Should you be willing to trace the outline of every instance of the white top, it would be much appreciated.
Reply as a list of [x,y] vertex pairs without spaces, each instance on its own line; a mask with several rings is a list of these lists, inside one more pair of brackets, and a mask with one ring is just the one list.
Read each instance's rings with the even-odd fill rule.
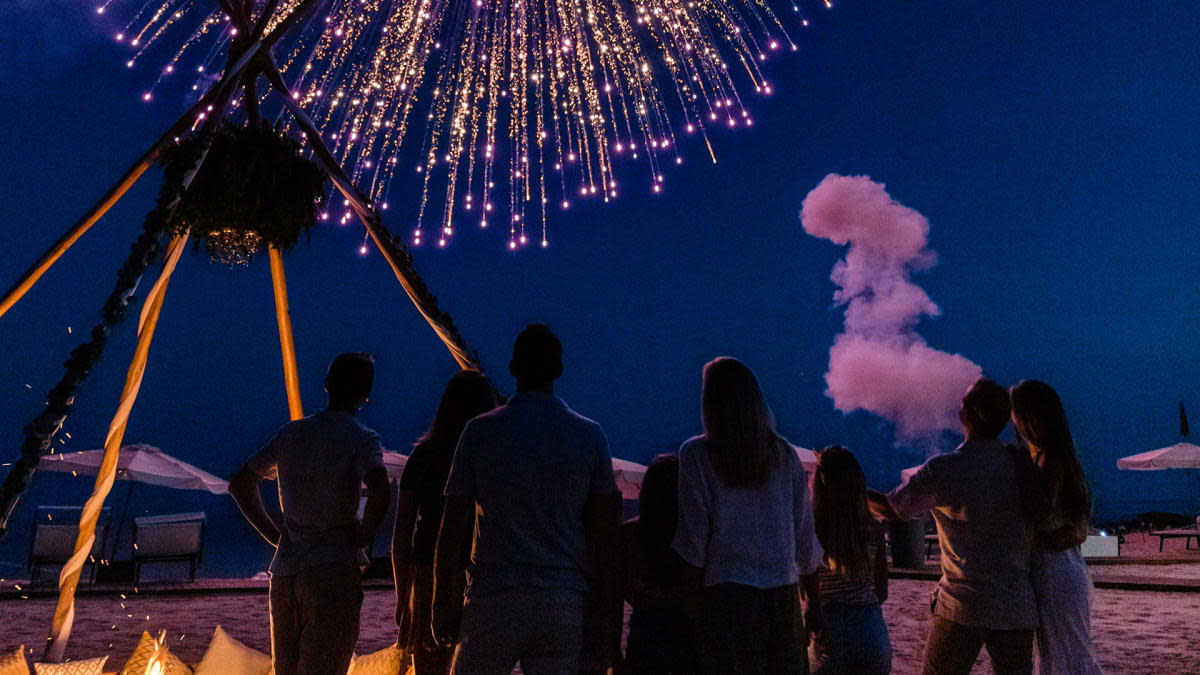
[[823,552],[816,537],[807,476],[794,449],[781,439],[778,463],[762,486],[752,488],[730,487],[721,480],[710,461],[705,437],[697,436],[686,441],[680,448],[679,516],[673,547],[687,563],[704,569],[703,585],[708,586],[728,582],[765,589],[796,583],[800,577],[814,572],[821,563]]
[[476,525],[467,596],[476,599],[514,586],[588,591],[584,570],[585,547],[584,509],[590,495],[618,493],[606,437],[599,424],[575,413],[553,394],[528,392],[515,395],[506,405],[469,421],[460,438],[444,494],[472,498],[476,504]]
[[321,411],[313,415],[288,423],[246,465],[258,475],[277,480],[283,524],[279,546],[270,566],[273,575],[292,575],[305,568],[328,563],[355,563],[357,554],[355,540],[362,479],[371,469],[383,468],[380,436],[362,424],[350,413],[337,411]]

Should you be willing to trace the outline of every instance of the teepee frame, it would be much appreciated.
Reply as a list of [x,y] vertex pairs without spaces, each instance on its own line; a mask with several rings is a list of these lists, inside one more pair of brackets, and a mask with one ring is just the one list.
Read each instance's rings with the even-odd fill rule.
[[[306,138],[315,158],[363,225],[415,307],[462,368],[477,367],[477,358],[466,346],[449,316],[442,312],[413,267],[413,261],[405,246],[390,234],[373,204],[357,189],[323,141],[313,121],[293,97],[270,53],[271,47],[292,30],[316,4],[316,0],[303,0],[286,16],[279,20],[270,32],[265,31],[279,6],[279,0],[269,0],[258,18],[253,17],[255,0],[214,0],[238,30],[238,37],[231,43],[225,67],[219,80],[150,147],[104,196],[0,297],[0,316],[8,311],[75,242],[97,222],[141,177],[182,134],[192,129],[209,138],[240,89],[249,121],[259,121],[257,80],[264,76]],[[61,662],[73,623],[75,589],[93,543],[96,520],[115,479],[116,465],[128,417],[137,396],[167,285],[187,239],[186,234],[171,239],[158,280],[146,298],[139,321],[137,345],[117,410],[106,435],[105,454],[92,492],[83,509],[74,555],[64,566],[59,579],[60,594],[44,659]],[[42,455],[46,453],[71,407],[74,392],[101,350],[110,325],[102,324],[93,329],[93,340],[81,346],[83,366],[73,367],[77,353],[67,362],[68,372],[55,389],[62,401],[56,408],[48,401],[47,410],[27,430],[22,457],[15,462],[0,490],[0,538],[6,530],[9,518]],[[282,255],[272,247],[269,256],[290,417],[297,419],[302,413]],[[148,230],[120,274],[117,288],[105,306],[105,314],[117,317],[157,250],[161,233]],[[183,177],[181,195],[205,160],[207,146]],[[179,198],[158,206],[169,216]]]

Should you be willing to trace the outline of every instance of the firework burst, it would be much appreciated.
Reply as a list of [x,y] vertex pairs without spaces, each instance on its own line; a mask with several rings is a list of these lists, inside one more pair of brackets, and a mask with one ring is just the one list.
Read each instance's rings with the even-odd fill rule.
[[[684,163],[680,143],[687,135],[715,161],[709,135],[715,127],[736,128],[754,125],[744,97],[773,92],[759,65],[774,52],[798,49],[766,0],[332,0],[320,3],[275,50],[293,95],[309,112],[353,180],[384,210],[395,175],[414,176],[422,188],[411,209],[411,242],[446,245],[462,223],[506,228],[508,248],[547,244],[547,215],[581,200],[611,200],[621,193],[618,165],[636,189],[661,193],[666,166]],[[227,44],[237,38],[237,23],[200,0],[151,0],[116,37],[136,51],[126,65],[151,57],[150,46],[183,35],[181,44],[162,67],[159,82],[174,73],[191,70],[201,79],[218,74]],[[300,0],[282,0],[269,20],[276,23],[301,5]],[[255,16],[274,2],[246,0]],[[107,3],[96,11],[116,13]]]

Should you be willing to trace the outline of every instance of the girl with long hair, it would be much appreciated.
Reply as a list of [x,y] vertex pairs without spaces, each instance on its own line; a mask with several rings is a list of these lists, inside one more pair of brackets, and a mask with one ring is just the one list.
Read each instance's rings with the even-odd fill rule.
[[[393,568],[397,598],[396,621],[399,628],[398,645],[407,653],[412,653],[416,675],[441,675],[449,672],[453,648],[437,646],[432,636],[430,612],[433,588],[433,561],[444,502],[443,494],[459,438],[470,419],[496,408],[497,401],[490,381],[477,370],[463,370],[453,375],[445,388],[431,426],[417,442],[406,464],[400,480],[392,548]],[[468,560],[462,560],[464,574]],[[463,550],[470,552],[469,543]]]
[[821,603],[825,619],[825,630],[810,643],[810,661],[813,674],[885,674],[891,671],[892,652],[889,635],[880,606],[888,594],[888,566],[881,525],[870,515],[865,477],[854,455],[844,447],[832,446],[820,451],[812,482],[812,494],[816,535],[825,554],[818,574]]
[[1039,607],[1040,626],[1036,633],[1038,673],[1085,675],[1101,672],[1096,660],[1090,633],[1091,582],[1079,546],[1087,537],[1091,507],[1089,487],[1078,458],[1062,403],[1054,389],[1040,381],[1028,380],[1011,387],[1012,421],[1034,467],[1031,512],[1035,520],[1037,550],[1033,566],[1032,579]]
[[795,449],[776,432],[773,417],[752,371],[739,360],[722,356],[706,364],[703,371],[701,404],[704,433],[685,442],[680,449],[679,510],[674,546],[699,588],[696,619],[701,672],[808,673],[805,626],[798,623],[801,584],[808,599],[804,622],[809,630],[821,629],[816,572],[821,560],[821,548],[816,538],[806,476]]
[[645,473],[638,499],[639,515],[622,526],[623,596],[632,608],[622,675],[689,675],[696,672],[697,667],[692,625],[685,606],[688,598],[683,576],[684,562],[671,547],[677,525],[679,484],[679,459],[670,455],[660,455],[651,462]]

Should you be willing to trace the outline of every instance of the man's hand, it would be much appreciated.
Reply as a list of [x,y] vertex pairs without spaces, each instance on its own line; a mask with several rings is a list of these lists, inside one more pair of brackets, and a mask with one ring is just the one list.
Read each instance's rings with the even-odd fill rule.
[[896,512],[891,505],[886,495],[874,490],[867,489],[868,505],[873,516],[878,520],[902,520]]
[[435,640],[441,646],[452,646],[456,640],[463,610],[463,577],[461,567],[463,556],[463,546],[468,532],[473,522],[475,503],[472,498],[459,496],[447,496],[435,551],[434,572],[434,587],[432,613],[432,629]]

